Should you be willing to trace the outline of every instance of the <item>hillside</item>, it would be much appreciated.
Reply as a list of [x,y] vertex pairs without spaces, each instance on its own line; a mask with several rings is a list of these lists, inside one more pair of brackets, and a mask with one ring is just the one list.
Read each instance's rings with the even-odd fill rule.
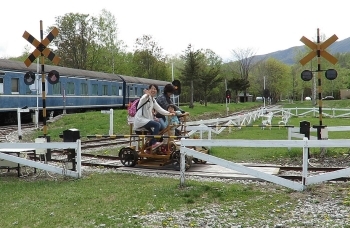
[[[296,61],[294,58],[295,53],[296,53],[304,48],[304,44],[300,46],[295,46],[287,49],[274,52],[263,55],[259,55],[255,56],[256,60],[258,61],[264,59],[271,58],[269,57],[274,58],[286,64],[291,65],[295,63]],[[339,53],[343,53],[350,52],[350,37],[343,40],[337,41],[331,45],[328,49],[331,54]]]

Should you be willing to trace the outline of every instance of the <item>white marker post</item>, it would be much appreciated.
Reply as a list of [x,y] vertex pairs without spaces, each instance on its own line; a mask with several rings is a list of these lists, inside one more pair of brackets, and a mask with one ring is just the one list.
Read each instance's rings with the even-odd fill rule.
[[109,135],[113,135],[113,109],[108,110],[110,111],[106,110],[101,110],[101,113],[106,114],[110,114],[110,124]]
[[29,112],[29,109],[26,107],[22,109],[21,108],[17,108],[17,112],[18,128],[18,139],[21,140],[22,140],[22,136],[21,125],[21,112]]

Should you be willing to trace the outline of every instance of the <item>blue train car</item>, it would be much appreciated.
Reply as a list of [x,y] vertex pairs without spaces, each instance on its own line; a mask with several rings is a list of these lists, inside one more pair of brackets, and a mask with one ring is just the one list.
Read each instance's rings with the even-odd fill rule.
[[[143,90],[150,84],[157,84],[162,92],[164,86],[171,82],[150,79],[98,72],[55,66],[45,65],[45,104],[47,111],[54,111],[56,115],[64,112],[73,112],[85,110],[97,110],[115,108],[126,108],[129,102],[139,97],[143,94]],[[4,59],[0,59],[0,118],[6,122],[17,121],[17,109],[27,107],[31,110],[37,109],[42,112],[43,101],[42,88],[42,74],[38,74],[34,84],[30,85],[25,84],[24,80],[24,76],[28,71],[37,72],[37,65],[33,63],[30,67],[26,67],[23,62]],[[59,82],[55,84],[48,84],[47,73],[53,70],[59,71],[60,77]]]

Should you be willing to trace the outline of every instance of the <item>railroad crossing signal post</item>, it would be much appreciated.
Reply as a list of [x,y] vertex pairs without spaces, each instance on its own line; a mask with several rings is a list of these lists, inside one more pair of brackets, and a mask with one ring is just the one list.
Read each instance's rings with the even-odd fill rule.
[[[313,128],[317,128],[317,136],[320,141],[321,138],[321,131],[324,127],[322,120],[322,83],[321,72],[325,70],[321,70],[320,58],[321,56],[333,64],[336,64],[338,60],[333,56],[326,51],[325,49],[335,42],[339,38],[335,35],[331,36],[331,37],[322,43],[320,43],[319,29],[317,29],[317,43],[315,43],[303,36],[300,40],[302,42],[312,50],[312,51],[299,61],[303,66],[312,59],[317,56],[317,60],[318,66],[316,71],[318,76],[318,87],[319,109],[319,125],[314,125]],[[333,69],[327,69],[325,72],[326,79],[333,80],[337,77],[337,72]],[[305,81],[309,81],[312,79],[313,75],[312,71],[304,70],[301,74],[301,78]]]
[[[43,29],[42,20],[40,20],[40,35],[41,43],[30,34],[26,31],[24,32],[23,37],[25,39],[35,47],[35,49],[28,57],[24,62],[28,68],[34,60],[40,56],[41,56],[41,64],[42,86],[42,93],[43,115],[43,128],[44,136],[45,138],[47,133],[46,118],[46,97],[45,78],[44,61],[44,57],[46,57],[50,60],[57,65],[61,59],[53,53],[48,47],[50,43],[58,34],[58,29],[54,27],[52,31],[47,35],[45,39],[43,39]],[[49,83],[54,84],[58,82],[59,75],[57,71],[51,71],[49,74]],[[54,78],[55,80],[51,82],[50,78]]]

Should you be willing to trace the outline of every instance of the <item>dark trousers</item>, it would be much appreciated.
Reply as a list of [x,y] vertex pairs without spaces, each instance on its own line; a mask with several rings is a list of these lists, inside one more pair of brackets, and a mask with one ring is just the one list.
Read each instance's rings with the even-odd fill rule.
[[[146,128],[152,135],[158,135],[160,130],[160,128],[161,126],[159,122],[152,120],[150,120],[147,124],[142,127]],[[156,143],[157,142],[155,138],[152,138],[150,141],[150,145],[152,145]]]

